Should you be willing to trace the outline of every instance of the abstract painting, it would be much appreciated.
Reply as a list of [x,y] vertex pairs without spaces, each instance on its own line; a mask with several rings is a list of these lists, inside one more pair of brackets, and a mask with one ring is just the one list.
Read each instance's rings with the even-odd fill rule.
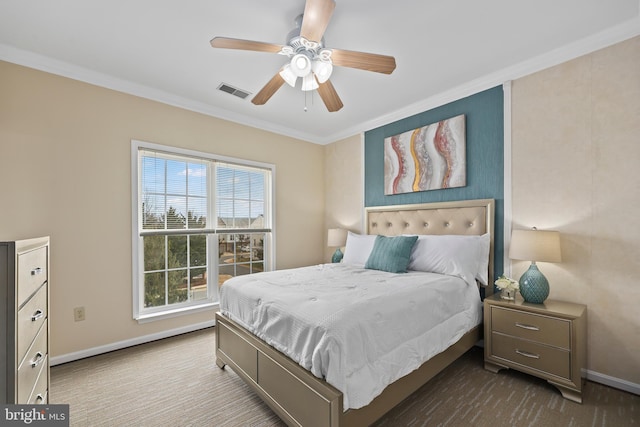
[[388,195],[456,187],[462,187],[466,185],[466,157],[465,114],[396,135],[384,139],[384,194]]

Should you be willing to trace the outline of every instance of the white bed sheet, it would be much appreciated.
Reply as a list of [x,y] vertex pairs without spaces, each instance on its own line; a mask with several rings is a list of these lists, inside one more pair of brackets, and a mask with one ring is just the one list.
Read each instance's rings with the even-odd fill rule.
[[391,383],[416,369],[425,361],[444,350],[482,321],[482,311],[478,289],[459,278],[432,273],[414,272],[396,274],[364,269],[342,264],[324,264],[315,266],[240,276],[230,279],[222,286],[220,307],[222,313],[297,362],[316,376],[324,379],[343,393],[344,410],[366,406]]

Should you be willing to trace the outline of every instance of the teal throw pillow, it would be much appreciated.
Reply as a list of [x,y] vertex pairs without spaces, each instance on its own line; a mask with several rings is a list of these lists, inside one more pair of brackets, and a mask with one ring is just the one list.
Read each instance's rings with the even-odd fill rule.
[[364,268],[386,271],[393,273],[406,273],[409,262],[412,249],[419,236],[403,236],[389,237],[378,235],[375,240],[373,248]]

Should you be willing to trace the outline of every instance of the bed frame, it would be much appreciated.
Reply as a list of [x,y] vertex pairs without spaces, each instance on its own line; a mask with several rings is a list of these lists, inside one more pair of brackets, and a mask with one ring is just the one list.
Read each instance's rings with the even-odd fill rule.
[[[368,405],[362,408],[343,411],[343,397],[341,392],[323,380],[318,378],[287,357],[221,314],[216,312],[216,364],[223,369],[228,364],[289,426],[321,427],[369,426],[410,395],[472,347],[482,338],[482,325],[477,326],[446,350],[427,361],[421,367],[390,385]],[[493,199],[484,199],[451,202],[366,208],[367,234],[380,234],[389,236],[407,234],[448,234],[481,235],[487,232],[491,233],[491,246],[489,266],[489,284],[493,283],[494,225],[494,215],[495,203]],[[493,293],[493,285],[485,288],[485,296]]]

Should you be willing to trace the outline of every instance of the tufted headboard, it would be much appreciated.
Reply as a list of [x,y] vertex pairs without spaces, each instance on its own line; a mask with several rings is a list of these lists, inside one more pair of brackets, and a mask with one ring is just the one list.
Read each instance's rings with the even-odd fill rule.
[[[491,199],[480,199],[476,200],[470,200],[391,206],[370,207],[365,209],[366,214],[367,234],[378,234],[389,236],[408,234],[463,235],[481,235],[490,232],[491,240],[491,246],[489,264],[489,284],[493,284],[494,244],[494,223],[495,201]],[[485,287],[485,295],[493,294],[493,286]]]

